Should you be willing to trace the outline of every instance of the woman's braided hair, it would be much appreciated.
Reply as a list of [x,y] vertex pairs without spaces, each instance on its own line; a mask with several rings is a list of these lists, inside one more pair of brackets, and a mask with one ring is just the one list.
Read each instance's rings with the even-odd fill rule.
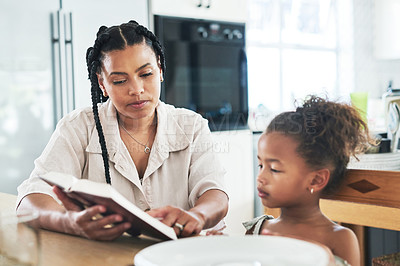
[[344,103],[337,103],[312,95],[306,99],[302,106],[296,108],[295,112],[284,112],[275,117],[267,127],[266,134],[273,132],[278,132],[294,139],[298,142],[297,152],[306,162],[313,169],[327,168],[331,169],[331,174],[329,182],[323,191],[328,194],[334,192],[341,182],[345,174],[350,157],[365,151],[371,144],[373,145],[377,143],[369,136],[367,124],[361,117],[357,110],[350,106]]
[[92,108],[96,127],[99,137],[99,142],[101,147],[105,173],[106,182],[111,184],[107,149],[104,134],[98,112],[98,104],[107,101],[108,97],[104,96],[98,82],[97,74],[101,72],[101,64],[104,57],[105,53],[116,50],[122,50],[129,46],[145,42],[154,52],[158,60],[159,60],[162,73],[165,73],[165,56],[161,45],[156,36],[146,28],[135,21],[132,20],[127,23],[111,27],[101,26],[97,33],[97,37],[93,46],[87,49],[86,58],[89,79],[91,83],[91,88]]

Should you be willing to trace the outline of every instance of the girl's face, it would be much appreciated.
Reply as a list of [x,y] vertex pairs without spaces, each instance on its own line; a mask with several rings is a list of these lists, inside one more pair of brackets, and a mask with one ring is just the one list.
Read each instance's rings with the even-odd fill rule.
[[153,50],[147,44],[144,43],[131,46],[127,46],[124,50],[117,50],[106,53],[102,65],[102,72],[98,76],[100,88],[109,96],[121,117],[124,118],[139,119],[145,117],[150,117],[154,114],[155,108],[158,103],[160,94],[160,86],[162,75],[159,63]]
[[274,132],[266,134],[262,134],[258,143],[258,156],[259,172],[257,178],[257,183],[258,195],[261,199],[264,206],[271,208],[284,207],[291,207],[304,202],[305,195],[310,195],[308,188],[313,176],[312,171],[306,164],[304,159],[300,157],[296,151],[298,144],[294,139],[278,132]]

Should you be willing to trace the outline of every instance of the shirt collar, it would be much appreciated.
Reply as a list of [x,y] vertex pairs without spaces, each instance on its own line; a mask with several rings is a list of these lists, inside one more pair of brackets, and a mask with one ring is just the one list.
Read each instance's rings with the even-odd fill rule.
[[191,142],[186,133],[182,127],[177,121],[175,116],[167,109],[171,109],[164,103],[160,101],[156,108],[157,112],[158,119],[157,132],[155,141],[153,145],[161,153],[169,152],[173,152],[185,149]]
[[[166,104],[161,101],[160,100],[156,108],[157,114],[157,131],[154,143],[152,149],[156,149],[158,153],[164,157],[168,157],[169,152],[173,152],[182,150],[189,146],[191,139],[186,135],[191,133],[185,132],[183,126],[177,122],[177,118],[170,111]],[[116,116],[116,110],[110,99],[106,103],[98,105],[98,109],[100,120],[104,134],[109,155],[111,160],[122,143],[119,133],[118,123]],[[88,146],[86,149],[87,152],[96,153],[101,153],[101,147],[99,143],[97,130],[94,124],[92,134],[90,138]],[[187,125],[192,127],[194,125]]]

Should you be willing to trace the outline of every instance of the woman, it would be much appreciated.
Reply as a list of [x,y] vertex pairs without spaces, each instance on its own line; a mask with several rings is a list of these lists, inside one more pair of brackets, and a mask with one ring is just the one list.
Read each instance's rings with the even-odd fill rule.
[[128,199],[153,216],[161,219],[163,223],[174,227],[177,234],[183,237],[199,234],[201,230],[215,226],[227,214],[228,198],[223,189],[223,177],[225,172],[212,152],[211,137],[206,120],[192,111],[175,108],[160,101],[160,87],[165,69],[164,56],[161,46],[155,35],[133,20],[121,25],[108,28],[103,26],[99,29],[94,46],[87,50],[87,65],[91,83],[92,109],[88,108],[74,111],[61,120],[42,154],[35,162],[35,168],[28,179],[18,187],[18,212],[27,209],[37,209],[40,213],[39,223],[42,228],[86,237],[91,239],[106,240],[116,239],[132,225],[122,221],[122,216],[115,214],[96,219],[92,218],[106,211],[104,206],[97,205],[83,210],[76,205],[60,190],[49,186],[37,177],[51,171],[61,172],[96,181],[109,183]]

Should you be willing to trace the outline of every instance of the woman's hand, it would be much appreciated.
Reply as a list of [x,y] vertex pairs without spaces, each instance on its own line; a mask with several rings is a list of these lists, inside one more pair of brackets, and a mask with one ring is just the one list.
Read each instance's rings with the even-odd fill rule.
[[147,212],[150,215],[161,220],[165,224],[171,227],[173,227],[178,237],[185,237],[197,235],[200,233],[204,226],[205,222],[204,218],[201,214],[190,211],[186,211],[180,208],[170,206],[160,208],[151,210]]
[[219,224],[213,228],[209,230],[206,232],[206,236],[215,235],[226,235],[223,232],[223,231],[226,227],[226,225],[224,221],[222,220],[220,223],[222,222],[222,226],[218,226]]
[[60,220],[63,231],[66,233],[83,236],[89,239],[102,240],[114,240],[120,236],[131,227],[131,224],[126,222],[121,224],[123,217],[118,214],[114,214],[103,217],[101,214],[106,212],[106,208],[102,205],[98,205],[83,209],[78,205],[62,191],[57,186],[52,189],[63,204],[66,210],[66,212],[62,215]]
[[161,220],[165,224],[174,228],[177,235],[181,237],[186,237],[200,234],[201,230],[211,228],[219,223],[225,216],[228,210],[228,196],[223,192],[216,189],[212,189],[203,193],[197,200],[194,207],[187,211],[176,207],[168,206],[151,210],[147,212],[152,216]]

